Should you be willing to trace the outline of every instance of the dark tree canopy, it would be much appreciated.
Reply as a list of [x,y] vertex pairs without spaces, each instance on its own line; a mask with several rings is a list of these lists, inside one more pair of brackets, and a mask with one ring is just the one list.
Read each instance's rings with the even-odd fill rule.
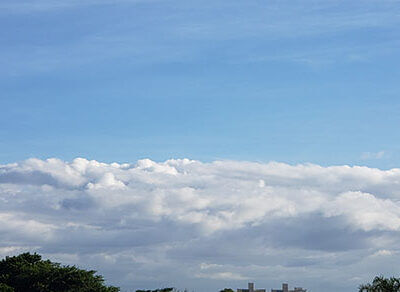
[[103,277],[95,274],[97,272],[92,270],[88,271],[80,269],[74,266],[63,266],[58,263],[54,263],[49,260],[42,260],[41,256],[37,254],[24,253],[17,256],[7,257],[0,261],[0,291],[9,292],[64,292],[118,292],[120,288],[109,286],[105,286]]
[[364,284],[359,286],[359,292],[400,292],[400,279],[398,278],[393,277],[389,278],[385,278],[382,276],[378,276],[376,277],[375,277],[372,283]]
[[219,291],[222,292],[234,292],[234,290],[230,288],[226,288],[222,290]]

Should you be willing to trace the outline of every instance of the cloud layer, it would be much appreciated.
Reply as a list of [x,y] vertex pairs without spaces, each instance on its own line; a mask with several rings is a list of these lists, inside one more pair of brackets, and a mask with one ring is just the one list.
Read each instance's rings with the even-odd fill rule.
[[170,160],[160,163],[145,159],[133,164],[104,163],[78,158],[69,163],[57,159],[31,159],[17,163],[0,165],[0,254],[4,256],[28,250],[37,251],[59,261],[97,269],[111,282],[127,289],[150,288],[163,285],[193,288],[197,291],[213,291],[228,286],[245,285],[248,279],[268,288],[289,280],[293,285],[306,286],[313,291],[355,291],[360,282],[369,281],[374,274],[391,273],[398,258],[398,244],[400,225],[400,169],[382,170],[364,167],[337,166],[325,167],[309,164],[295,166],[273,162],[267,164],[231,161],[217,161],[206,163],[186,159]]

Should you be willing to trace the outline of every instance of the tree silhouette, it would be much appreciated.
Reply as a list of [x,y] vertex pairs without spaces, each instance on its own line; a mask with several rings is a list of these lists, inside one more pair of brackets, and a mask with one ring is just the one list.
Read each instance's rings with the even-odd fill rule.
[[359,292],[400,292],[400,279],[393,277],[389,278],[385,278],[382,276],[377,276],[377,278],[376,276],[370,285],[370,283],[361,285],[359,287]]
[[9,292],[75,292],[118,292],[119,288],[110,286],[108,287],[104,285],[104,280],[102,276],[96,275],[96,271],[90,270],[88,271],[80,269],[74,266],[62,266],[58,263],[54,263],[49,260],[42,260],[41,256],[37,254],[24,253],[17,256],[7,257],[0,261],[0,291]]

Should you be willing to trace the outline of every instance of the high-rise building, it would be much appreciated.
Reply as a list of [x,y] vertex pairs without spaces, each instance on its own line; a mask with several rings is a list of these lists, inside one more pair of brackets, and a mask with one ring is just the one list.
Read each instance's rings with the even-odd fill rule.
[[[294,287],[294,289],[293,290],[289,290],[289,287],[287,283],[283,283],[282,285],[282,289],[271,289],[271,292],[307,292],[307,290],[300,287]],[[248,283],[248,289],[237,289],[237,292],[266,292],[266,289],[255,289],[254,287],[254,283]]]
[[264,289],[255,289],[254,287],[254,283],[248,283],[248,289],[237,289],[237,292],[266,292],[266,290]]
[[300,287],[294,287],[294,289],[293,290],[289,290],[288,284],[287,283],[283,283],[282,285],[282,289],[272,289],[271,292],[307,292],[307,290]]

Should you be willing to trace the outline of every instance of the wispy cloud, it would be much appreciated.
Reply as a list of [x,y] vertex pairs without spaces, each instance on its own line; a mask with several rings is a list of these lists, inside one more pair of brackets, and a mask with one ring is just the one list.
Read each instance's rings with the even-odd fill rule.
[[196,274],[197,279],[198,278],[201,278],[217,280],[246,280],[250,278],[246,277],[245,277],[239,274],[237,274],[230,272],[220,272],[214,273],[216,272],[212,272],[210,273],[200,273]]
[[93,6],[112,4],[134,3],[145,2],[152,2],[156,0],[85,0],[81,1],[77,0],[64,1],[54,0],[44,0],[28,1],[22,0],[20,1],[3,1],[0,5],[1,13],[24,13],[46,12],[50,12],[56,10],[69,9],[78,7]]
[[[390,48],[397,47],[392,38],[377,42],[364,39],[358,43],[344,41],[330,42],[314,44],[313,40],[339,34],[353,33],[359,30],[379,30],[392,29],[399,24],[398,5],[391,1],[382,1],[378,6],[370,1],[358,1],[350,3],[343,1],[305,2],[289,1],[265,3],[245,2],[235,3],[223,1],[207,1],[195,6],[189,1],[142,1],[138,0],[60,1],[41,0],[37,1],[3,1],[0,5],[0,13],[7,15],[14,13],[13,20],[19,22],[25,22],[25,17],[17,13],[51,12],[57,10],[61,23],[53,25],[61,30],[53,36],[47,33],[42,44],[39,39],[19,38],[25,40],[20,46],[8,42],[3,48],[2,59],[4,71],[13,74],[26,74],[26,72],[49,71],[65,68],[74,67],[93,62],[106,62],[120,57],[130,64],[174,62],[192,62],[216,53],[219,62],[245,62],[288,61],[313,66],[320,64],[333,64],[338,61],[343,62],[358,62],[367,60],[371,56],[387,54]],[[126,15],[121,15],[121,21],[106,23],[102,16],[104,11],[100,9],[98,19],[95,15],[90,20],[97,25],[91,27],[86,31],[65,25],[71,21],[82,22],[81,29],[89,24],[82,19],[71,20],[65,10],[78,7],[92,10],[103,4],[110,4],[110,13],[122,14],[119,5],[126,4],[134,4],[138,2],[146,3],[146,8],[127,5],[124,10],[137,16],[126,21]],[[46,26],[42,27],[40,23],[26,28],[25,35],[36,35],[36,30],[47,31],[53,29]],[[275,42],[288,42],[285,46],[274,47]],[[7,35],[20,34],[20,30],[13,32],[7,31]],[[304,40],[293,45],[293,40]],[[311,46],[301,46],[305,43],[311,43]],[[50,13],[42,17],[51,17]],[[217,44],[218,52],[214,51]]]
[[381,151],[377,152],[363,152],[361,156],[361,159],[365,160],[376,159],[381,159],[385,157],[386,155],[385,151]]

